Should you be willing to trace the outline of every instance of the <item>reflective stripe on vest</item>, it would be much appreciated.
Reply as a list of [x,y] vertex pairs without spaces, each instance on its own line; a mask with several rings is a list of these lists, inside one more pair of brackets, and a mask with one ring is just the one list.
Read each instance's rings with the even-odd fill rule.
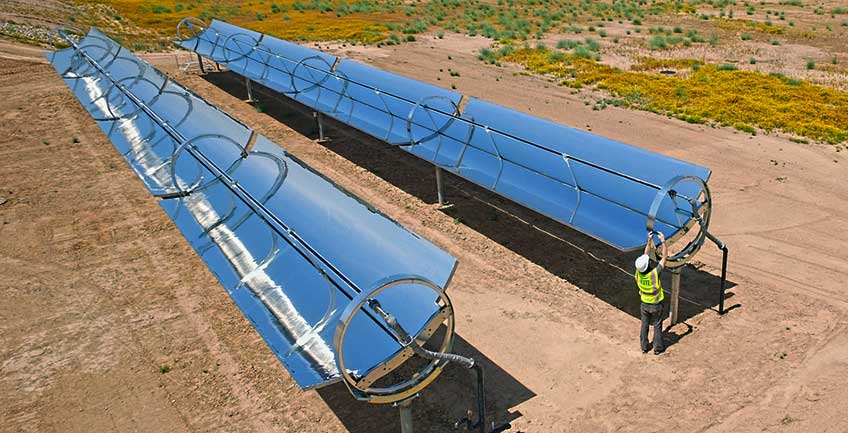
[[635,275],[642,302],[650,304],[656,304],[660,302],[664,299],[664,295],[660,280],[656,268],[645,274],[643,274],[637,271]]

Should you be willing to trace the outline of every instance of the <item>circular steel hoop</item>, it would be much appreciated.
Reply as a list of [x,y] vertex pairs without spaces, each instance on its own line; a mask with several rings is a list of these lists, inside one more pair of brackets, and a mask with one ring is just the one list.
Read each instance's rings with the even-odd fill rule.
[[[261,38],[257,39],[247,33],[241,32],[230,34],[221,46],[223,53],[224,63],[228,64],[242,59],[248,56],[259,46]],[[248,45],[251,47],[243,53],[236,51],[241,56],[231,59],[229,56],[230,51],[235,51],[228,47],[231,42],[239,45],[239,40],[235,37],[244,37],[253,43]]]
[[[207,139],[220,139],[229,142],[244,151],[245,147],[230,137],[219,134],[203,134],[195,137],[184,142],[177,147],[172,154],[169,162],[170,168],[170,177],[174,188],[180,193],[191,193],[197,190],[205,189],[221,181],[220,177],[216,176],[210,181],[203,183],[203,176],[199,161],[194,161],[199,169],[199,173],[194,182],[190,185],[188,189],[183,189],[177,180],[176,169],[176,164],[177,160],[186,147],[194,145],[195,142]],[[226,174],[230,174],[232,170],[237,169],[240,164],[244,159],[240,157],[235,159],[225,171]]]
[[[313,56],[306,57],[297,63],[294,68],[292,68],[290,79],[292,92],[288,92],[295,95],[301,93],[308,92],[320,86],[332,76],[334,75],[332,71],[332,65],[320,56],[315,55]],[[327,69],[326,71],[319,71],[325,74],[323,78],[303,89],[297,89],[295,82],[297,71],[302,65],[306,65],[307,60],[317,60],[326,65]]]
[[[662,204],[667,198],[671,198],[675,203],[675,211],[680,210],[677,206],[677,194],[674,188],[681,183],[690,182],[694,183],[701,189],[695,197],[690,197],[691,201],[680,199],[688,202],[692,208],[689,222],[678,230],[675,235],[665,241],[669,244],[673,244],[691,230],[695,224],[699,224],[699,232],[680,251],[668,257],[666,263],[666,267],[675,268],[686,264],[699,251],[705,242],[711,215],[711,196],[707,184],[700,178],[693,176],[676,176],[669,181],[658,191],[650,208],[646,225],[647,232],[654,232],[657,215]],[[659,258],[659,254],[654,244],[651,253],[655,259]],[[700,201],[697,200],[702,194],[704,198]]]
[[54,29],[54,33],[56,33],[56,37],[51,41],[54,50],[58,50],[56,43],[59,39],[63,39],[69,41],[72,39],[71,34],[77,36],[80,40],[85,37],[85,32],[80,28],[68,25],[60,25]]
[[[182,42],[199,37],[199,34],[206,30],[208,26],[205,22],[195,17],[185,17],[177,24],[176,31],[176,36],[178,41]],[[186,29],[190,30],[191,36],[186,37],[184,32]],[[199,27],[200,31],[197,30]]]
[[[410,110],[407,116],[406,123],[406,128],[410,141],[409,145],[416,145],[442,135],[453,123],[459,115],[459,106],[449,98],[444,96],[428,96],[419,100]],[[453,108],[453,112],[447,122],[439,128],[432,116],[428,114],[435,130],[430,134],[422,138],[415,140],[412,134],[413,116],[420,106],[424,109],[428,108],[427,102],[433,100],[446,100]]]
[[[114,62],[121,52],[122,47],[119,45],[116,46],[112,41],[98,36],[89,36],[91,40],[102,42],[103,46],[95,42],[88,42],[84,44],[78,44],[73,50],[72,60],[67,69],[60,74],[65,79],[77,79],[94,76],[98,73],[96,67],[88,62],[83,56],[83,52],[88,55],[91,55],[87,49],[92,48],[97,48],[104,51],[100,57],[92,59],[95,63],[99,65],[111,55],[113,58],[101,67],[107,68]],[[67,75],[75,68],[74,61],[85,62],[84,68],[80,71],[75,71],[73,76]]]
[[[133,110],[125,114],[116,114],[116,109],[120,109],[127,105],[127,97],[120,88],[119,86],[129,88],[133,87],[140,82],[144,82],[157,89],[157,93],[150,103],[146,103],[148,106],[156,102],[161,95],[161,86],[143,76],[147,67],[146,65],[135,61],[129,58],[122,58],[136,65],[138,71],[136,75],[122,78],[110,84],[107,91],[91,101],[90,105],[94,105],[98,100],[103,99],[111,116],[103,117],[92,117],[97,121],[112,121],[129,118],[142,111],[144,107],[138,106]],[[117,88],[123,97],[119,106],[113,107],[111,103],[111,98],[112,92]],[[131,82],[128,84],[123,84],[126,82]]]
[[[380,293],[393,287],[405,284],[413,284],[432,290],[438,294],[442,311],[448,311],[446,330],[443,341],[439,347],[438,352],[448,352],[452,347],[454,332],[454,315],[451,301],[443,289],[423,277],[415,275],[395,275],[377,282],[372,289],[359,293],[344,310],[339,317],[334,336],[334,343],[336,355],[336,363],[339,371],[348,387],[357,399],[380,404],[397,402],[417,393],[438,377],[448,361],[442,359],[432,360],[418,370],[407,379],[401,382],[390,386],[376,387],[365,385],[351,375],[345,366],[344,357],[344,342],[346,334],[355,315],[360,312],[365,304]],[[392,370],[387,368],[385,375]],[[403,356],[402,351],[396,356]],[[410,336],[415,339],[417,336]]]

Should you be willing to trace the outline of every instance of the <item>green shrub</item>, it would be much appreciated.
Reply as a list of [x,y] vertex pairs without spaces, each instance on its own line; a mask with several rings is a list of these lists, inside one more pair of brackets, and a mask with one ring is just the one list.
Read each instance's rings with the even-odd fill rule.
[[668,45],[666,40],[664,36],[660,35],[654,35],[649,41],[649,45],[650,49],[654,50],[667,49]]
[[585,40],[585,44],[586,46],[590,51],[599,52],[601,47],[599,43],[595,40],[591,38],[586,38]]
[[777,46],[782,44],[781,43],[778,39],[773,39],[770,41],[771,45]]
[[733,127],[738,130],[744,132],[754,135],[756,135],[756,130],[753,126],[743,123],[737,123],[733,125]]
[[752,36],[748,33],[744,33],[741,35],[741,39],[744,41],[748,41],[752,39]]
[[575,48],[581,45],[581,42],[574,40],[566,39],[562,39],[564,40],[560,40],[557,44],[557,48],[566,50],[570,50]]
[[806,68],[809,70],[811,70],[815,69],[816,65],[816,63],[812,60],[808,60],[806,64]]
[[587,47],[583,46],[579,46],[574,50],[574,54],[575,56],[587,59],[592,59],[592,53]]
[[712,34],[709,39],[709,44],[714,47],[718,44],[718,37],[716,34]]
[[735,65],[731,64],[721,64],[716,67],[717,70],[722,71],[734,71],[738,69]]

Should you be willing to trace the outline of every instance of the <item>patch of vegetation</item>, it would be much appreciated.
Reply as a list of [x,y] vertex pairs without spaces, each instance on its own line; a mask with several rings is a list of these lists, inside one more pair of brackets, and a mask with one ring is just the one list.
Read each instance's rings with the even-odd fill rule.
[[756,31],[768,34],[781,34],[784,32],[784,28],[779,26],[775,26],[769,23],[745,19],[739,19],[719,18],[719,22],[716,23],[716,27],[727,30],[738,31],[749,30]]
[[666,69],[690,69],[697,65],[703,65],[702,61],[697,59],[683,58],[662,59],[650,57],[639,57],[635,63],[629,68],[633,71],[654,71]]
[[561,85],[577,88],[591,86],[606,91],[630,107],[678,117],[683,116],[709,120],[748,132],[760,129],[767,131],[781,130],[813,139],[834,143],[848,142],[848,93],[775,74],[767,75],[757,72],[738,70],[733,66],[703,65],[686,76],[667,76],[643,72],[623,71],[577,55],[562,53],[553,63],[550,58],[552,51],[546,48],[522,48],[512,50],[497,59],[519,64],[531,71],[559,78]]

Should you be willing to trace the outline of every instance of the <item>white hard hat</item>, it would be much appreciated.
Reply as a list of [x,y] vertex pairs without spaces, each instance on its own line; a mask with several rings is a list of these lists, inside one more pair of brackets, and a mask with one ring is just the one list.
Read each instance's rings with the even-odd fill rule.
[[644,272],[648,269],[649,263],[649,256],[644,254],[640,256],[635,260],[635,265],[636,269],[640,272]]

